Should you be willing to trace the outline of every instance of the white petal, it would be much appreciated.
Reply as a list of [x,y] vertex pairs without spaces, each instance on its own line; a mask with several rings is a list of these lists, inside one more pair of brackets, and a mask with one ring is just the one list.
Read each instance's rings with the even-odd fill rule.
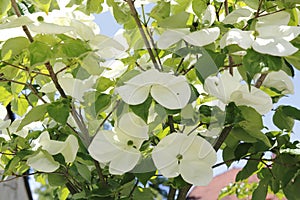
[[177,159],[176,157],[179,153],[182,143],[183,140],[185,140],[186,136],[185,134],[173,133],[163,138],[154,149],[152,153],[152,158],[154,163],[158,170],[160,170],[170,166],[173,165],[174,162],[177,163]]
[[141,157],[141,153],[140,152],[136,150],[137,151],[125,151],[121,153],[112,160],[109,165],[109,171],[111,174],[120,175],[121,175],[131,170],[136,166],[138,162]]
[[154,69],[150,69],[134,77],[128,81],[126,82],[129,83],[132,85],[143,86],[147,86],[155,84],[162,84],[162,85],[166,84],[171,81],[169,80],[175,77],[174,75],[167,73],[159,72],[159,71]]
[[42,22],[42,23],[31,24],[29,25],[28,26],[30,30],[36,33],[51,34],[61,34],[73,31],[75,29],[69,26],[62,26],[54,24]]
[[281,26],[275,25],[271,25],[267,26],[264,26],[256,28],[256,30],[258,33],[259,34],[258,37],[263,38],[272,38],[272,37],[276,38],[281,39],[281,38],[285,40],[290,41],[296,38],[300,33],[300,27],[293,26],[279,25]]
[[93,39],[95,36],[95,35],[92,29],[88,26],[82,22],[78,20],[73,20],[75,19],[71,20],[71,22],[70,26],[74,28],[72,29],[75,30],[78,35],[84,40],[88,41]]
[[214,22],[216,19],[216,11],[214,6],[212,5],[208,5],[205,11],[202,19],[202,23],[204,23],[204,24],[208,22],[207,26],[211,26]]
[[186,148],[182,148],[180,152],[183,156],[183,160],[188,161],[193,161],[197,160],[199,162],[204,162],[208,165],[212,166],[216,162],[217,158],[215,150],[214,150],[212,145],[207,141],[201,137],[200,137],[195,134],[190,134],[186,139],[182,146]]
[[115,79],[119,77],[124,73],[125,73],[128,67],[127,64],[125,67],[124,63],[118,60],[110,60],[103,63],[104,68],[105,67],[109,69],[104,70],[104,71],[101,75],[104,77],[109,78],[113,78]]
[[[16,18],[16,16],[13,16],[6,18],[5,21],[9,21],[6,23],[4,23],[0,24],[0,29],[7,29],[20,27],[24,25],[28,25],[33,23],[35,21],[32,21],[29,17],[25,16],[23,16]],[[2,20],[4,21],[4,19]]]
[[11,120],[6,120],[4,121],[0,119],[0,131],[4,129],[8,128],[11,122]]
[[171,109],[180,109],[186,106],[189,100],[191,95],[191,91],[189,86],[185,79],[182,77],[173,77],[173,78],[169,80],[169,82],[164,85],[153,85],[151,89],[151,96],[160,104],[166,108]]
[[27,164],[33,168],[38,171],[47,172],[52,172],[56,171],[59,167],[59,163],[54,160],[53,157],[46,153],[42,151],[41,150],[38,154],[32,157],[31,157],[27,160]]
[[0,105],[0,120],[4,120],[7,116],[7,112],[6,107],[1,104]]
[[70,163],[68,162],[73,162],[75,160],[77,152],[79,148],[79,146],[77,138],[73,135],[69,135],[65,142],[63,150],[60,153],[64,156],[65,160],[65,162]]
[[162,175],[168,178],[172,178],[176,177],[180,174],[179,171],[179,167],[178,162],[179,161],[175,160],[173,162],[163,168],[160,168],[159,170]]
[[236,44],[241,47],[241,48],[246,49],[250,48],[254,40],[254,36],[252,35],[252,31],[244,31],[235,28],[230,30],[221,38],[220,43],[220,47],[223,48],[230,45],[235,44]]
[[129,136],[141,139],[146,140],[149,138],[148,133],[148,127],[147,125],[141,118],[130,112],[121,116],[120,121],[119,119],[118,127]]
[[111,58],[118,55],[116,55],[114,54],[114,50],[116,50],[123,51],[124,49],[123,45],[111,38],[107,36],[102,35],[98,34],[100,35],[96,35],[91,41],[90,39],[90,45],[95,49],[99,51],[97,53],[101,56],[105,58]]
[[262,115],[267,113],[271,110],[273,106],[271,97],[264,92],[259,89],[255,87],[251,86],[251,91],[250,93],[247,85],[243,85],[237,91],[233,92],[230,99],[238,105],[244,105],[253,107],[258,113],[262,114]]
[[253,49],[258,52],[263,54],[267,54],[275,56],[288,56],[293,54],[297,52],[298,50],[298,48],[294,47],[292,44],[287,41],[283,39],[277,38],[256,38],[256,39],[252,45]]
[[252,16],[252,11],[246,8],[241,8],[237,9],[233,11],[228,15],[225,18],[222,22],[226,24],[231,24],[238,23],[242,21],[246,21],[245,22],[249,20]]
[[179,167],[179,170],[182,177],[185,181],[196,186],[204,186],[209,184],[213,177],[213,171],[210,165],[204,162],[198,161],[188,161],[182,160]]
[[124,102],[131,105],[137,105],[143,103],[147,98],[149,94],[150,88],[150,86],[139,86],[128,84],[127,84],[120,87],[116,88],[117,93],[119,94]]
[[[102,163],[106,163],[111,161],[116,156],[121,152],[111,141],[114,134],[112,131],[101,131],[96,134],[96,135],[88,148],[88,151],[93,158],[98,161]],[[104,134],[107,132],[107,133],[105,136]]]
[[267,76],[262,85],[268,87],[276,88],[277,90],[282,92],[282,94],[293,94],[294,92],[294,86],[292,81],[290,77],[282,70],[278,71],[270,72]]
[[180,41],[185,35],[189,33],[189,30],[187,29],[168,29],[170,30],[166,30],[160,37],[157,43],[157,47],[160,49],[165,49],[174,44]]
[[41,87],[42,88],[38,91],[45,93],[51,93],[57,91],[57,90],[54,83],[52,82],[48,82],[50,83],[47,83]]
[[68,75],[65,75],[61,77],[57,77],[59,78],[59,82],[66,93],[66,94],[71,96],[76,99],[80,101],[83,101],[83,97],[84,93],[90,90],[94,84],[95,82],[95,78],[94,76],[90,76],[88,79],[82,80],[74,78],[73,77]]
[[46,131],[39,136],[39,142],[43,149],[50,153],[51,155],[55,155],[59,153],[63,150],[64,146],[64,143],[61,141],[59,141],[51,140],[48,132]]
[[216,97],[226,104],[230,102],[230,98],[231,94],[239,88],[241,84],[237,77],[235,76],[231,76],[227,69],[220,77],[209,77],[205,80],[204,87],[205,91],[206,91],[211,95]]
[[220,29],[217,27],[213,27],[215,28],[200,29],[202,30],[196,31],[187,35],[183,37],[184,40],[189,43],[196,46],[204,46],[209,44],[213,42],[218,38],[220,34]]
[[289,23],[290,19],[290,14],[289,12],[281,11],[283,12],[278,12],[271,15],[266,15],[258,18],[257,27],[260,27],[268,25],[287,25]]

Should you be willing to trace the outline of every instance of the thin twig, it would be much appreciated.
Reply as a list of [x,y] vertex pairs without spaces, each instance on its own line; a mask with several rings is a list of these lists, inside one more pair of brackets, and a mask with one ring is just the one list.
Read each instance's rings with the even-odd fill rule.
[[116,103],[116,104],[112,109],[110,112],[100,124],[96,130],[95,134],[96,133],[99,132],[100,129],[105,123],[112,114],[117,108],[119,105],[120,101],[119,99]]
[[159,66],[154,55],[149,42],[142,26],[139,18],[138,15],[137,11],[134,5],[134,1],[132,0],[126,0],[126,1],[130,7],[131,13],[138,27],[143,40],[145,44],[146,48],[153,63],[155,68],[160,71],[162,70]]
[[227,16],[229,13],[228,0],[225,0],[224,3],[225,15]]
[[133,196],[133,194],[138,185],[139,181],[137,179],[136,182],[133,187],[128,196],[131,200]]
[[105,178],[105,177],[102,172],[102,170],[98,161],[94,160],[94,164],[96,168],[96,170],[100,180],[100,184],[102,187],[106,187],[107,185]]

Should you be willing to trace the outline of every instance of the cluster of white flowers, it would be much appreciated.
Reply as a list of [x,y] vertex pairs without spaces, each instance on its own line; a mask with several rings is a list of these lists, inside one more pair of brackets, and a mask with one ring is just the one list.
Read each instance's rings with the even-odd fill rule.
[[[220,40],[220,47],[223,48],[230,45],[235,44],[239,46],[244,49],[252,48],[256,51],[263,54],[267,54],[275,56],[288,56],[295,53],[299,50],[289,42],[296,38],[300,33],[300,27],[294,26],[288,26],[290,19],[290,14],[287,12],[279,12],[274,14],[267,16],[260,17],[256,25],[256,32],[252,31],[245,31],[238,29],[234,28],[229,30]],[[235,11],[235,12],[239,12],[239,18],[244,14],[250,17],[249,12],[251,13],[248,9],[242,8]],[[231,13],[232,15],[235,13]]]
[[[154,147],[152,154],[153,161],[158,170],[166,177],[171,178],[181,175],[185,181],[195,185],[207,185],[213,176],[212,170],[212,166],[216,161],[216,153],[210,143],[209,143],[204,139],[194,134],[190,135],[183,133],[172,133],[161,140],[158,145]],[[109,165],[109,173],[119,175],[130,171],[139,163],[142,157],[141,153],[139,150],[143,142],[148,139],[148,127],[144,121],[132,113],[125,113],[120,119],[117,126],[114,131],[99,131],[88,148],[90,155],[100,163]]]

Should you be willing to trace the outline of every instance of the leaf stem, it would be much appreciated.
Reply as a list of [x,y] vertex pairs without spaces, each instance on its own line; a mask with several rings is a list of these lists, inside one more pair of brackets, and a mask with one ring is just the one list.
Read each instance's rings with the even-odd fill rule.
[[167,200],[174,200],[175,198],[176,193],[176,189],[171,186],[170,185],[170,189],[168,195]]

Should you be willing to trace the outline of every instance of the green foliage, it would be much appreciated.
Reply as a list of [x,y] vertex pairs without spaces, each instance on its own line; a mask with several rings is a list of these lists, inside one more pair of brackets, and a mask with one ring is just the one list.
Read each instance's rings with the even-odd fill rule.
[[65,125],[69,116],[71,108],[70,103],[71,102],[67,99],[63,99],[53,102],[47,106],[47,111],[50,117],[54,119],[57,122],[63,125]]

